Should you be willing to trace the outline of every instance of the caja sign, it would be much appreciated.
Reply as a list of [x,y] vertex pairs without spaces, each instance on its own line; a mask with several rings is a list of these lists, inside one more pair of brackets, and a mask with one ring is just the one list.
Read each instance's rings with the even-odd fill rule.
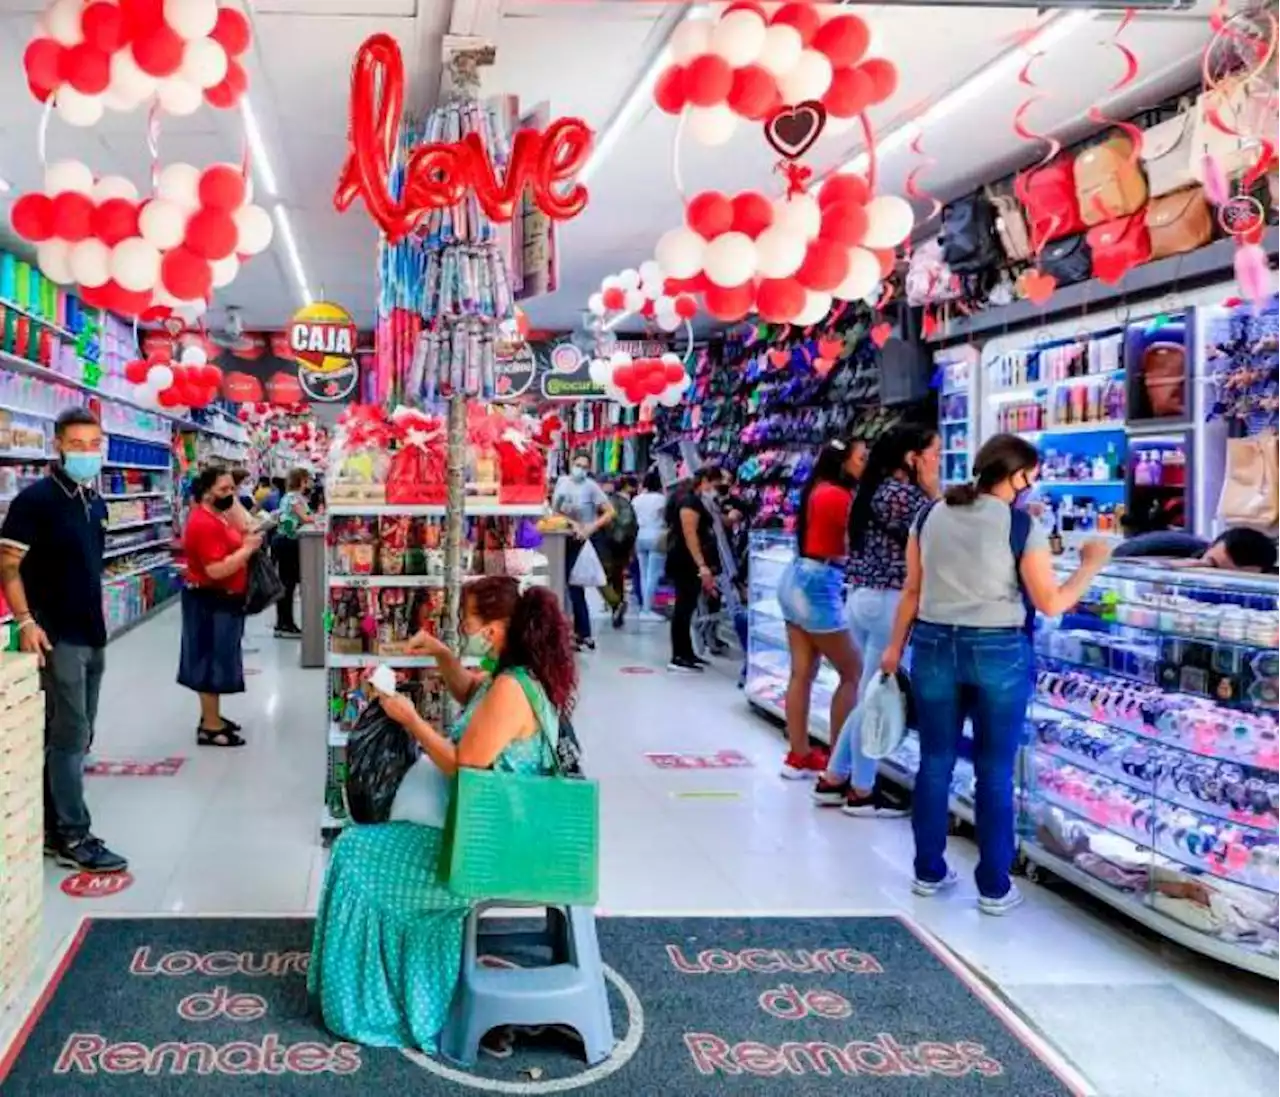
[[321,402],[339,402],[349,397],[357,385],[359,372],[356,356],[357,329],[354,320],[344,308],[330,302],[316,302],[296,312],[288,326],[289,348],[296,362],[298,380],[307,397]]

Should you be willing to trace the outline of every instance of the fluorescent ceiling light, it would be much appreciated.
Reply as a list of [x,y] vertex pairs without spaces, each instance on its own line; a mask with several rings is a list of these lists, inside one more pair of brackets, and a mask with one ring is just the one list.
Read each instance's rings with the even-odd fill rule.
[[248,96],[244,95],[241,100],[241,110],[244,121],[246,137],[249,144],[252,166],[268,195],[273,198],[278,196],[279,191],[277,179],[269,159],[262,133]]
[[273,212],[280,236],[283,242],[289,266],[304,305],[311,305],[314,299],[309,287],[288,214],[283,204],[278,202],[274,205]]
[[6,179],[0,176],[0,194],[8,194],[12,189],[12,184]]

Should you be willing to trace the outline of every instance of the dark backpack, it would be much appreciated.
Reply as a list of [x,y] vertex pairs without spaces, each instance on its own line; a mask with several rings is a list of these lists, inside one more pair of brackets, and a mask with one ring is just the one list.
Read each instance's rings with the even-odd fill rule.
[[636,541],[638,531],[638,521],[629,499],[620,493],[616,493],[609,498],[615,514],[608,528],[608,538],[615,544],[625,544]]
[[976,193],[950,204],[943,209],[941,234],[945,262],[952,272],[958,274],[972,274],[998,266],[1001,261],[1001,253],[995,230],[995,218],[992,205],[983,193]]

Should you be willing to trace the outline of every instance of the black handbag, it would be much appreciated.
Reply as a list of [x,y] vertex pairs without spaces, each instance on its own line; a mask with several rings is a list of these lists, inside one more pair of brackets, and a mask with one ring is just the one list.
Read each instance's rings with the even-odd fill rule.
[[262,612],[280,600],[284,593],[284,585],[274,564],[266,552],[260,549],[253,554],[248,564],[248,579],[244,601],[243,612],[247,615],[255,615]]
[[974,273],[998,266],[1000,260],[1000,251],[995,231],[995,219],[992,205],[983,193],[976,193],[945,206],[942,216],[942,239],[944,260],[952,272],[957,274]]
[[371,702],[360,716],[349,735],[347,751],[347,772],[344,787],[348,810],[356,823],[380,823],[388,821],[395,796],[405,775],[418,757],[419,750],[411,735],[389,718],[378,704]]
[[1055,277],[1058,287],[1074,284],[1089,279],[1092,275],[1092,260],[1091,251],[1085,234],[1078,234],[1053,241],[1045,245],[1040,257],[1040,270]]

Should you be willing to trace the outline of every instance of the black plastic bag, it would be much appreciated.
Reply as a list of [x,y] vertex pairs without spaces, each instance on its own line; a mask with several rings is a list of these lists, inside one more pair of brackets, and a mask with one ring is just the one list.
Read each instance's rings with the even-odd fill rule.
[[248,564],[248,579],[243,612],[247,615],[255,615],[262,612],[280,600],[284,593],[284,585],[274,564],[266,552],[260,549],[253,554]]
[[418,758],[418,748],[413,739],[403,728],[388,717],[378,703],[371,703],[361,715],[349,736],[347,752],[348,769],[345,787],[348,808],[352,819],[358,823],[380,823],[388,820],[394,799],[405,774]]
[[557,760],[561,774],[568,777],[580,778],[585,777],[582,765],[582,748],[575,731],[569,720],[562,716],[560,720],[558,737],[556,746]]

